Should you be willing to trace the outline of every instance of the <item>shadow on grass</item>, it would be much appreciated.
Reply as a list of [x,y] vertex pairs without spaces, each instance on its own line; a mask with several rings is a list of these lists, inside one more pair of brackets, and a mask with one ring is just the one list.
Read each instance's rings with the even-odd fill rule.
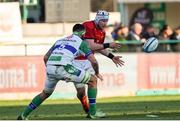
[[[180,119],[180,101],[148,101],[144,102],[124,102],[104,103],[98,103],[96,107],[107,113],[108,117],[104,118],[101,119],[104,120],[155,120],[171,120],[176,119],[176,120]],[[53,104],[43,104],[38,108],[30,115],[29,119],[36,120],[87,120],[86,115],[83,111],[80,104],[55,104],[51,103]],[[12,120],[16,119],[19,114],[24,110],[25,106],[0,106],[0,120]],[[156,115],[159,117],[147,117],[148,114],[152,115]]]

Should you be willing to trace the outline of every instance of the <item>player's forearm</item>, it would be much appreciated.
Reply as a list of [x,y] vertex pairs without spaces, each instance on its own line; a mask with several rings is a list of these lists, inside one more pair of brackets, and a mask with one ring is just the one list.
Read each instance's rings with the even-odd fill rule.
[[46,64],[47,61],[52,52],[53,45],[44,56],[44,63]]
[[44,57],[44,61],[45,65],[46,65],[48,58],[49,57],[45,55]]
[[99,74],[99,66],[97,62],[97,61],[93,63],[91,63],[96,75]]
[[47,62],[50,55],[50,54],[49,50],[44,56],[44,60],[45,66]]
[[99,74],[99,66],[97,61],[93,54],[91,54],[87,57],[89,61],[90,61],[93,68],[95,72],[95,74]]
[[107,57],[111,59],[115,56],[114,55],[106,49],[102,50],[98,51],[98,52]]
[[88,42],[89,46],[90,46],[91,50],[95,51],[102,50],[106,48],[109,48],[110,47],[110,43],[106,43],[102,44],[95,43],[93,39],[87,39],[86,42]]
[[109,52],[107,49],[102,49],[104,50],[99,50],[98,52],[105,56],[108,56]]

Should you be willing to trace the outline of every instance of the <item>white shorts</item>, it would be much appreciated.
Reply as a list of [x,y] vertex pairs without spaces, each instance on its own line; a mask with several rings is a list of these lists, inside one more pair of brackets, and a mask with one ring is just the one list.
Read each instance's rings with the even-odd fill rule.
[[[77,67],[81,68],[93,75],[95,74],[95,72],[89,60],[85,59],[87,60],[74,60],[74,61],[73,65]],[[74,84],[76,88],[80,88],[85,87],[85,84],[81,83],[78,83],[74,82]]]
[[51,65],[47,65],[46,70],[46,76],[45,87],[44,91],[48,93],[52,93],[54,90],[56,85],[59,80],[67,81],[77,83],[81,83],[85,84],[89,82],[91,75],[91,74],[83,69],[76,66],[77,65],[71,65],[69,64],[65,66],[57,66]]

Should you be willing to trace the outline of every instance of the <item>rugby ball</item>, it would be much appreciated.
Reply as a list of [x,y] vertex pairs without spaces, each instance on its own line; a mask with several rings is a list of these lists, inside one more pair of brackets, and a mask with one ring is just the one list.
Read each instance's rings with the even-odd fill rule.
[[143,48],[144,52],[150,53],[151,52],[155,51],[158,46],[158,39],[154,37],[151,37],[148,39],[147,40],[144,44]]

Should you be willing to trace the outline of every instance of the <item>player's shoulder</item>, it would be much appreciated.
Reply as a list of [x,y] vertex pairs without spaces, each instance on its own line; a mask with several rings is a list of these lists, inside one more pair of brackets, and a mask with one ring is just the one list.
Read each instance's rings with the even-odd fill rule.
[[85,28],[94,28],[95,26],[95,25],[94,21],[85,21],[83,24]]
[[72,40],[80,42],[84,41],[78,36],[76,35],[73,35],[72,38]]

